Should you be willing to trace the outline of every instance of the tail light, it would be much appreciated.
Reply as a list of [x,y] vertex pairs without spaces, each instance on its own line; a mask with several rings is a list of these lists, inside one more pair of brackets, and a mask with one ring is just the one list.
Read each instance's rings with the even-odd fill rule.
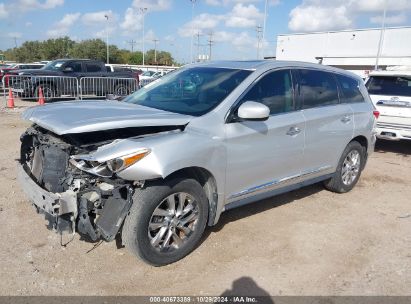
[[376,120],[377,119],[378,119],[380,115],[380,112],[378,110],[374,110],[373,113],[373,114]]

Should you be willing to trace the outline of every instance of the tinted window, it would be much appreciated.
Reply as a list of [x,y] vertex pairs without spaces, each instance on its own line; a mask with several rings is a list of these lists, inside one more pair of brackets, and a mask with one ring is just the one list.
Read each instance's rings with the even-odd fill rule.
[[101,70],[101,68],[99,64],[93,63],[86,63],[86,68],[87,72],[100,72]]
[[194,67],[193,68],[181,69],[162,77],[138,90],[124,100],[126,102],[178,113],[196,116],[200,116],[210,111],[223,101],[252,71],[244,70],[222,68]]
[[368,90],[369,94],[382,95],[405,96],[411,97],[411,77],[398,76],[394,77],[390,76],[371,76],[369,80],[366,85]]
[[359,89],[359,85],[358,81],[350,77],[345,76],[336,74],[337,75],[335,75],[340,85],[343,97],[342,95],[341,97],[341,101],[345,103],[353,103],[364,102],[364,99]]
[[73,72],[81,72],[82,70],[81,63],[79,62],[72,62],[66,65],[68,66],[65,67],[71,67],[73,70]]
[[279,71],[271,72],[260,79],[242,99],[242,102],[249,101],[254,101],[262,103],[269,107],[270,111],[270,114],[274,114],[286,112],[293,110],[294,106],[292,90],[292,82],[291,75],[289,70],[281,70]]
[[327,72],[312,70],[305,70],[300,70],[300,96],[302,104],[303,109],[329,105],[338,104],[338,95],[337,86],[333,74]]

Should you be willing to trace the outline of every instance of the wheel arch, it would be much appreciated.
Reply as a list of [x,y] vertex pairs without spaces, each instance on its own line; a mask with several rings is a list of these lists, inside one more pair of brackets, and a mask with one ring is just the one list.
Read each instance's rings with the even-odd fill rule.
[[365,166],[368,159],[368,140],[365,136],[361,135],[357,135],[359,136],[354,137],[350,142],[356,141],[357,142],[364,148],[364,156],[365,160],[362,165],[362,169],[364,169]]
[[199,182],[203,188],[208,200],[209,204],[208,221],[208,225],[211,226],[214,224],[214,220],[216,216],[218,199],[217,183],[215,178],[212,173],[208,170],[201,167],[193,166],[191,167],[186,167],[173,172],[164,178],[164,180],[179,177],[192,178]]
[[360,135],[355,137],[350,141],[356,141],[360,143],[365,149],[366,152],[368,149],[368,141],[366,137],[362,135]]

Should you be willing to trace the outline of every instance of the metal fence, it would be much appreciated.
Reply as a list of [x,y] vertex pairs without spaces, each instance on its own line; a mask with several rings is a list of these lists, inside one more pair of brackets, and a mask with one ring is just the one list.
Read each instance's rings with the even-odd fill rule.
[[18,97],[24,100],[38,100],[41,94],[46,102],[71,99],[98,98],[105,98],[109,93],[118,96],[126,96],[138,90],[139,86],[137,79],[131,78],[92,77],[77,78],[73,77],[53,76],[35,76],[13,75],[5,75],[2,80],[3,95],[6,99],[10,90],[14,97]]
[[80,85],[79,87],[80,91],[79,98],[81,99],[85,98],[106,97],[109,93],[117,96],[125,96],[130,94],[134,92],[139,89],[139,84],[137,79],[131,78],[120,78],[98,77],[85,77],[80,79]]
[[149,79],[141,79],[139,83],[140,87],[142,87],[158,79],[159,78],[151,78]]

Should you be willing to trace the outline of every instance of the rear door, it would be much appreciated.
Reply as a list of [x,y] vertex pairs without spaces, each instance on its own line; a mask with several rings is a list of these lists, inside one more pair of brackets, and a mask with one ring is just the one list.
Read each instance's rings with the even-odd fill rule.
[[305,145],[302,178],[306,180],[334,172],[337,166],[340,156],[352,137],[354,128],[353,117],[353,112],[348,104],[341,104],[339,101],[339,95],[336,79],[333,73],[312,69],[300,69],[298,72],[298,94],[303,114],[306,120]]
[[[303,159],[304,139],[304,117],[301,112],[296,109],[291,71],[287,69],[268,72],[257,80],[251,88],[244,95],[236,106],[236,109],[246,101],[253,101],[262,103],[270,107],[270,117],[265,121],[232,121],[227,123],[225,127],[226,135],[227,159],[226,189],[228,194],[227,201],[231,202],[280,188],[294,182],[300,174]],[[236,110],[232,114],[236,117]]]

